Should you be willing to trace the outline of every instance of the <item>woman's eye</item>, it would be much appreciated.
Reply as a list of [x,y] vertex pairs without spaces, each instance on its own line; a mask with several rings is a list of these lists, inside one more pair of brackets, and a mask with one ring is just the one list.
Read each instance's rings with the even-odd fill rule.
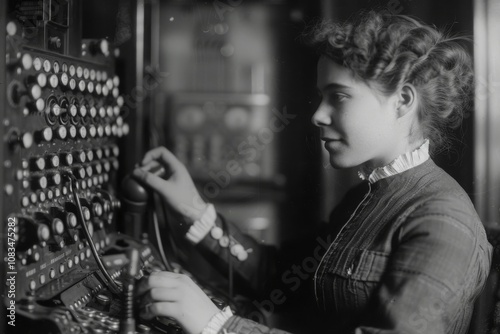
[[344,102],[348,97],[347,96],[343,94],[335,93],[336,94],[331,94],[330,97],[331,102],[334,103]]

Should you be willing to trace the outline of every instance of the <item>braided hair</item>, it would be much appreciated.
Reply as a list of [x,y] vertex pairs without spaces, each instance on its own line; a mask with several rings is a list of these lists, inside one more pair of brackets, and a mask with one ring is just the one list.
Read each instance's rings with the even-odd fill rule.
[[351,70],[355,76],[374,86],[383,94],[390,95],[406,83],[411,83],[418,90],[418,118],[423,136],[431,141],[433,151],[449,145],[448,136],[450,129],[456,128],[461,124],[465,110],[469,107],[473,89],[473,68],[471,58],[464,44],[468,39],[449,35],[408,16],[372,11],[361,13],[342,24],[324,21],[317,24],[306,33],[309,43],[320,55],[328,57],[339,64]]

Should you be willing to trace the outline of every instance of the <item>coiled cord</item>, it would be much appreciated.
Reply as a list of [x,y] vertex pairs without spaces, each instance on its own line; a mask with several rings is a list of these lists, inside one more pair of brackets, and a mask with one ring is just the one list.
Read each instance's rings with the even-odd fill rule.
[[119,331],[120,334],[135,334],[136,325],[135,321],[134,310],[135,278],[139,271],[139,253],[137,249],[133,248],[127,251],[127,257],[130,261],[128,266],[122,275],[123,284],[122,307],[122,314]]

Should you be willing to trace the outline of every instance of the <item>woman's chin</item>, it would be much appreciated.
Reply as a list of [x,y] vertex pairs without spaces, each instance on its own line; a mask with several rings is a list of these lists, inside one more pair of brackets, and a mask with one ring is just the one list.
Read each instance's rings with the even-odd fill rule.
[[349,162],[342,159],[334,158],[330,157],[329,162],[330,160],[330,165],[335,169],[344,169],[354,167],[355,165],[349,163]]
[[346,155],[337,153],[330,153],[329,161],[331,166],[335,169],[344,169],[351,168],[359,166],[362,162],[356,161],[352,159],[349,159]]

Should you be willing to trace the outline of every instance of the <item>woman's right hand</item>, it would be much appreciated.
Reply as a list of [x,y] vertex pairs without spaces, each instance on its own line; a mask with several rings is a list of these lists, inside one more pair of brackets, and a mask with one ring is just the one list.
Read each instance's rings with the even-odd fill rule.
[[[133,175],[140,180],[146,185],[159,193],[169,204],[173,210],[185,217],[189,223],[199,220],[206,209],[207,205],[198,193],[193,181],[186,168],[171,152],[164,147],[158,147],[147,152],[138,168],[133,171]],[[161,165],[166,171],[166,176],[163,178],[147,171],[159,165]]]

